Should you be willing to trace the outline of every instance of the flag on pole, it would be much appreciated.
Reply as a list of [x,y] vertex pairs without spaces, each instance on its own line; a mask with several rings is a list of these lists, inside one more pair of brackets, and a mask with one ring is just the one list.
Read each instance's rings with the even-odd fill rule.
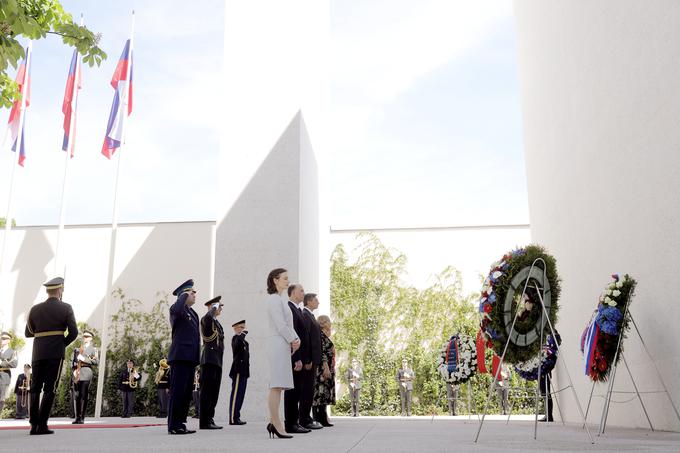
[[[63,124],[64,134],[62,147],[63,151],[70,151],[70,157],[72,158],[74,153],[76,130],[76,116],[78,92],[82,86],[82,72],[80,59],[77,50],[74,50],[67,79],[64,97],[62,107],[62,111],[64,115],[64,120]],[[71,124],[73,124],[73,135],[71,138]]]
[[[111,84],[115,91],[105,138],[102,150],[102,154],[110,159],[117,149],[120,148],[123,137],[123,131],[124,115],[128,116],[132,113],[133,90],[133,64],[132,57],[131,40],[128,39],[115,71],[111,80]],[[124,111],[124,105],[127,105],[127,112]]]
[[16,81],[19,86],[19,90],[21,97],[17,100],[15,100],[10,113],[8,123],[9,130],[12,138],[12,151],[16,152],[17,142],[20,132],[21,134],[21,142],[18,162],[23,168],[26,155],[25,148],[24,132],[25,128],[25,110],[30,104],[30,45],[26,50],[25,58],[21,62],[17,72]]

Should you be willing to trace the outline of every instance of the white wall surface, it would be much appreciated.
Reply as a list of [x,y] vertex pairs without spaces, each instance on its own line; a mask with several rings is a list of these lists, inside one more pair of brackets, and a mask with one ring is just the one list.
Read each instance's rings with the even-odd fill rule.
[[[612,272],[629,273],[640,282],[630,309],[677,405],[680,401],[680,307],[676,296],[680,290],[680,261],[677,257],[680,246],[680,104],[680,1],[605,0],[594,2],[524,0],[515,2],[531,227],[534,240],[547,246],[556,257],[563,284],[559,325],[564,340],[563,355],[584,406],[591,387],[584,373],[578,341],[602,290]],[[625,355],[641,391],[662,389],[651,362],[643,353],[637,338],[631,333],[625,343]],[[655,428],[680,430],[680,425],[664,395],[647,395],[643,397]],[[636,427],[648,426],[637,400],[611,405],[609,424]],[[634,390],[623,366],[616,375],[615,390]],[[560,399],[570,422],[579,419],[573,399],[566,395]],[[598,422],[603,398],[595,398],[589,420]],[[559,385],[566,384],[564,369],[558,368]],[[629,395],[616,395],[615,400],[627,400]],[[597,386],[596,393],[604,393],[604,385]]]
[[[150,309],[159,298],[158,293],[171,294],[176,287],[188,278],[194,278],[198,289],[198,302],[208,300],[212,276],[210,266],[214,222],[196,222],[141,224],[120,224],[118,231],[113,289],[121,288],[127,297],[142,300],[144,308]],[[57,227],[20,227],[12,230],[8,236],[5,264],[6,270],[0,305],[0,322],[2,329],[11,329],[23,336],[28,312],[33,304],[44,301],[47,296],[41,284],[54,276],[54,253],[57,235]],[[72,305],[77,321],[84,321],[101,332],[103,318],[102,314],[107,282],[111,228],[105,225],[66,226],[61,249],[66,263],[66,276],[64,301]],[[25,347],[19,357],[19,370],[24,363],[30,363],[33,339],[27,339]],[[114,314],[120,306],[118,300],[113,299],[108,314]],[[12,375],[14,379],[22,371],[18,371]],[[168,296],[171,303],[174,297]]]

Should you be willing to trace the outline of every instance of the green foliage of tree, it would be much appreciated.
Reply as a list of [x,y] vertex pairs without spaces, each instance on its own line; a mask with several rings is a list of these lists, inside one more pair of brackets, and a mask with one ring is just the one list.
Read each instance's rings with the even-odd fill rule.
[[14,100],[19,98],[18,86],[14,80],[7,75],[9,65],[16,68],[18,63],[25,55],[25,50],[19,41],[20,37],[35,40],[44,39],[49,33],[61,36],[63,43],[77,49],[79,53],[83,55],[83,62],[91,66],[101,64],[102,60],[106,59],[106,53],[98,47],[100,35],[94,33],[85,27],[75,23],[71,15],[65,11],[58,0],[3,0],[0,4],[0,106],[11,107]]
[[[358,236],[357,258],[351,263],[343,245],[336,246],[331,258],[331,311],[333,315],[333,340],[338,354],[337,374],[342,390],[334,410],[339,414],[349,414],[349,399],[343,377],[352,358],[357,358],[363,367],[364,377],[360,402],[362,415],[395,415],[401,412],[396,374],[403,357],[407,358],[416,375],[414,386],[412,412],[417,415],[447,414],[444,381],[435,369],[442,345],[456,332],[476,336],[479,323],[476,303],[478,294],[463,295],[460,272],[450,266],[434,277],[432,285],[422,291],[403,283],[407,259],[401,252],[387,247],[372,233],[363,233]],[[525,395],[528,390],[533,397],[535,385],[526,383],[513,374],[511,385],[519,390],[510,395],[514,413],[531,410],[533,400]],[[471,379],[472,412],[482,412],[491,379],[491,375],[478,375]],[[467,413],[467,386],[462,386],[459,398],[459,413]],[[495,406],[491,411],[498,411],[498,402]]]
[[[0,217],[0,228],[4,228],[6,225],[6,220],[4,217]],[[14,219],[12,219],[12,227],[15,227],[16,225],[16,220]]]

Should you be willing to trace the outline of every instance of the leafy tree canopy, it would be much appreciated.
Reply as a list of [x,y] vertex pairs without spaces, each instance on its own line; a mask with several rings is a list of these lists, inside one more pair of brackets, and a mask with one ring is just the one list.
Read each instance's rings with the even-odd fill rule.
[[83,62],[91,66],[101,64],[102,60],[106,59],[106,53],[98,47],[100,35],[94,33],[85,27],[75,23],[71,15],[65,11],[58,0],[1,0],[0,5],[0,107],[10,107],[14,101],[19,98],[18,85],[7,73],[9,66],[16,68],[19,62],[25,55],[25,50],[19,41],[20,37],[33,40],[44,39],[49,33],[61,36],[64,44],[76,48],[83,57]]

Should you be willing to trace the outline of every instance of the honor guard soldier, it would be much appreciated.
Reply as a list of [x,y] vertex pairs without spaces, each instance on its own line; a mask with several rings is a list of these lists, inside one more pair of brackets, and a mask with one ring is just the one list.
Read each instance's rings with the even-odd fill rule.
[[167,362],[167,359],[164,358],[159,361],[159,368],[155,376],[154,381],[157,386],[157,393],[159,408],[158,418],[166,418],[168,414],[169,390],[170,367]]
[[413,381],[415,378],[415,373],[408,365],[408,360],[404,358],[402,361],[402,366],[397,373],[397,380],[399,384],[399,388],[401,400],[401,415],[411,416],[412,395],[413,387]]
[[200,397],[200,429],[222,429],[222,427],[215,424],[213,419],[218,398],[222,375],[222,367],[224,348],[224,331],[217,318],[221,314],[223,305],[220,301],[222,296],[217,296],[204,304],[209,310],[201,320],[201,334],[203,341],[203,348],[201,360],[200,382],[201,386]]
[[31,375],[31,368],[30,364],[25,364],[23,368],[25,373],[20,374],[17,379],[14,392],[16,397],[16,419],[24,419],[28,417]]
[[93,375],[92,367],[98,364],[97,351],[93,344],[93,333],[87,330],[83,332],[83,339],[80,348],[74,349],[72,364],[73,384],[75,392],[75,420],[72,424],[84,424],[84,420],[87,408],[89,388]]
[[196,294],[194,287],[194,281],[189,279],[172,292],[178,299],[170,308],[170,320],[172,331],[172,341],[168,357],[168,361],[172,369],[170,380],[170,397],[168,423],[168,433],[173,434],[186,434],[195,433],[195,430],[189,430],[186,426],[188,411],[192,396],[192,386],[195,367],[200,363],[200,343],[199,318],[197,314],[192,308],[195,302]]
[[122,418],[129,418],[132,416],[134,405],[134,396],[136,388],[139,386],[139,381],[141,377],[137,367],[134,366],[134,360],[131,358],[127,360],[126,366],[122,371],[120,375],[118,388],[121,393],[123,406]]
[[32,307],[28,315],[25,331],[25,337],[29,338],[34,337],[32,356],[32,370],[33,376],[30,392],[30,412],[31,435],[53,434],[53,431],[48,429],[48,421],[54,400],[62,365],[65,355],[65,348],[73,342],[78,336],[78,330],[73,311],[71,306],[61,300],[64,289],[64,279],[58,277],[44,283],[48,296],[47,300]]
[[4,406],[5,396],[9,387],[11,378],[11,369],[17,367],[18,361],[16,352],[9,346],[12,336],[9,332],[2,332],[0,335],[1,340],[0,347],[0,411],[1,413]]
[[359,403],[363,377],[362,369],[357,359],[355,358],[351,360],[351,365],[347,371],[346,376],[350,393],[349,392],[352,416],[356,418],[359,414],[360,403]]
[[241,420],[240,413],[246,391],[247,383],[249,376],[249,345],[245,338],[248,332],[246,329],[246,321],[242,320],[231,325],[235,334],[232,338],[231,344],[233,355],[233,360],[229,375],[232,380],[232,386],[229,411],[230,411],[229,420],[230,425],[244,425],[247,423]]

